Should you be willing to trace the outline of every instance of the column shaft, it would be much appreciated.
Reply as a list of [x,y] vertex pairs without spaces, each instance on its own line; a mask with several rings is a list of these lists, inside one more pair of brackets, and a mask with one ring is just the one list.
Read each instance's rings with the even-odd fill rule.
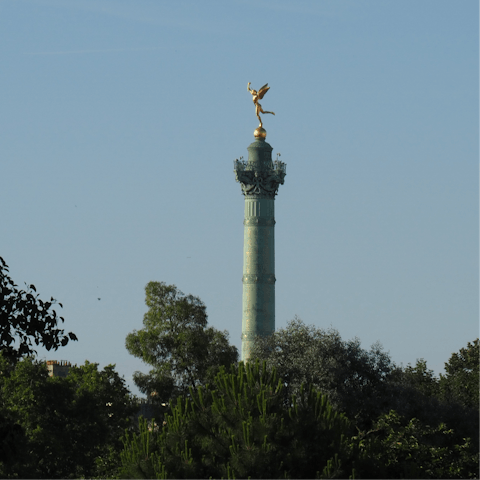
[[245,197],[244,242],[243,275],[242,355],[242,360],[248,360],[253,339],[257,335],[268,335],[274,332],[275,328],[275,266],[274,243],[274,198],[255,197]]

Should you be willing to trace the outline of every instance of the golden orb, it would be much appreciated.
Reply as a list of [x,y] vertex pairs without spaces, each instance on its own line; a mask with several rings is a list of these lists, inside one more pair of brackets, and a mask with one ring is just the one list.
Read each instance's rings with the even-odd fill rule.
[[266,138],[267,134],[266,130],[262,127],[258,127],[254,132],[254,137],[257,138]]

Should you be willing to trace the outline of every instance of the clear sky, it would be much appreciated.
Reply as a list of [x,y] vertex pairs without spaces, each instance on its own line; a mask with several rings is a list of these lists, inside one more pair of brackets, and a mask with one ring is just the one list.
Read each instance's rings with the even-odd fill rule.
[[379,340],[396,363],[405,365],[423,357],[438,375],[451,354],[478,337],[478,296],[479,10],[478,1],[408,0],[222,1],[98,0],[0,0],[0,206],[0,252],[17,284],[34,283],[42,299],[53,297],[64,304],[65,330],[75,332],[80,340],[54,352],[38,351],[41,358],[116,365],[136,394],[131,378],[133,371],[149,369],[125,350],[125,335],[142,327],[145,285],[151,280],[164,281],[205,301],[211,326],[229,331],[231,342],[240,349],[242,302],[243,196],[233,174],[233,159],[246,156],[257,123],[247,81],[256,89],[268,82],[271,88],[261,103],[277,115],[263,117],[269,143],[287,164],[287,176],[276,200],[276,327],[281,328],[296,315],[317,327],[338,329],[344,340],[358,336],[364,348]]

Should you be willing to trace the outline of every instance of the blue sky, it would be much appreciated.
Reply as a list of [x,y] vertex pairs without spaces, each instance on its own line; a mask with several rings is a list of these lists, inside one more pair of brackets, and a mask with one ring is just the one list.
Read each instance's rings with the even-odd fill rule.
[[130,376],[135,370],[149,370],[123,347],[126,334],[142,327],[145,284],[152,280],[164,281],[204,300],[212,326],[229,331],[231,342],[240,349],[242,296],[243,198],[233,172],[233,159],[246,156],[257,122],[247,82],[255,89],[268,82],[271,88],[261,104],[277,114],[263,118],[269,142],[287,164],[287,176],[276,200],[276,327],[281,328],[296,315],[317,327],[338,329],[344,340],[359,336],[364,348],[379,340],[397,364],[409,364],[422,357],[438,375],[450,356],[478,336],[478,69],[478,1],[325,0],[311,1],[67,1],[0,0],[1,161],[0,166],[0,252],[17,284],[34,283],[42,298],[54,297],[64,304],[65,330],[75,332],[80,340],[52,353],[39,350],[39,356],[81,364],[87,359],[103,366],[113,362],[135,392]]

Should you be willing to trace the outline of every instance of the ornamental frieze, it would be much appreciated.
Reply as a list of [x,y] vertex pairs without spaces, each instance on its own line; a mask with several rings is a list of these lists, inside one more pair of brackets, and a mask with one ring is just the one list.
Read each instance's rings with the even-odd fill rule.
[[283,184],[286,173],[286,167],[285,163],[278,160],[271,162],[271,167],[266,169],[257,170],[251,169],[247,162],[237,159],[234,163],[235,180],[241,184],[243,196],[254,196],[258,195],[269,198],[274,198],[278,191],[279,185]]
[[274,332],[271,330],[257,330],[253,332],[242,332],[241,339],[247,341],[253,341],[257,336],[263,337],[271,335]]
[[268,284],[275,284],[276,279],[274,274],[244,274],[242,278],[242,282],[245,284],[255,284],[259,283]]
[[245,218],[243,224],[246,226],[274,226],[276,222],[273,218],[255,217]]

